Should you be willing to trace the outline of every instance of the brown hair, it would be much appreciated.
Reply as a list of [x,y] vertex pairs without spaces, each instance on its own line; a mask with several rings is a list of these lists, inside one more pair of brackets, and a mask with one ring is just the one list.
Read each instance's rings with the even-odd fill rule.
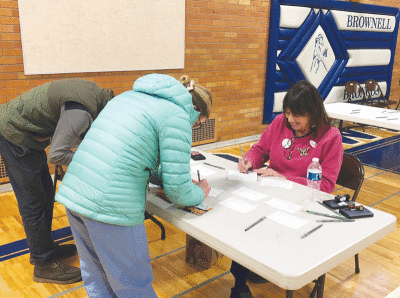
[[[316,137],[320,128],[327,124],[330,124],[330,122],[325,109],[322,97],[319,92],[312,84],[305,80],[297,82],[289,89],[284,98],[283,103],[283,113],[288,109],[295,115],[300,116],[309,116],[311,132],[314,137]],[[293,129],[287,119],[286,124],[289,129]]]
[[182,75],[179,80],[186,88],[188,88],[189,93],[192,95],[192,99],[193,105],[195,105],[200,113],[201,116],[206,116],[204,117],[209,118],[211,112],[212,102],[211,92],[202,86],[198,84],[195,84],[193,80],[190,79],[188,75]]

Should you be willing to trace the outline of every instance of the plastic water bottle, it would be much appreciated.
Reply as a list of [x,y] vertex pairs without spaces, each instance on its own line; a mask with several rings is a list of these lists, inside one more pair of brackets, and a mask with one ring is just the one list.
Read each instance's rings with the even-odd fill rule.
[[[316,190],[320,190],[320,185],[322,177],[322,168],[320,164],[319,163],[319,159],[315,157],[315,158],[312,159],[312,161],[308,167],[307,172],[307,186],[312,189]],[[314,191],[312,191],[309,197],[310,202],[311,201],[316,201],[317,199],[317,193]]]

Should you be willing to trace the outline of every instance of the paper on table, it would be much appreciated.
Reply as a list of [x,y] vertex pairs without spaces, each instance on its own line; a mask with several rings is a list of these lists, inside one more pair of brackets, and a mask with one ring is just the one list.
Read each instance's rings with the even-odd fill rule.
[[257,173],[255,172],[251,172],[247,174],[243,173],[238,172],[240,171],[234,170],[229,170],[228,173],[228,179],[231,180],[250,181],[257,181]]
[[214,171],[208,168],[204,167],[201,165],[196,165],[191,167],[191,171],[197,174],[197,170],[199,170],[201,177],[206,177],[212,175],[216,173],[216,171]]
[[289,227],[295,229],[297,229],[303,226],[308,223],[308,221],[285,213],[281,211],[276,211],[276,212],[266,217],[269,219]]
[[276,198],[274,198],[266,202],[265,203],[265,204],[278,209],[292,213],[294,213],[302,209],[303,209],[304,206],[288,202],[288,201],[283,200]]
[[216,197],[218,197],[224,190],[216,188],[214,188],[212,187],[209,193],[209,196]]
[[291,189],[293,186],[293,182],[291,181],[279,179],[268,177],[262,179],[260,185],[263,186],[276,187],[286,189]]
[[250,204],[249,204],[235,198],[230,198],[220,202],[220,204],[224,206],[243,213],[246,213],[250,211],[255,209],[258,206]]
[[259,192],[255,191],[251,189],[244,187],[242,187],[232,192],[234,194],[251,200],[256,201],[260,200],[268,196],[269,195]]

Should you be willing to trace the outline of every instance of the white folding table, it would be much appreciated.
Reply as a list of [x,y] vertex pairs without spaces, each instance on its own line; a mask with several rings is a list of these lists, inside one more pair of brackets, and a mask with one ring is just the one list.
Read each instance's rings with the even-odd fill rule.
[[381,108],[358,104],[344,103],[331,103],[329,104],[325,104],[325,108],[329,117],[341,120],[348,121],[374,126],[386,128],[400,131],[400,110],[395,110],[391,109]]
[[[354,222],[324,223],[322,227],[303,239],[299,237],[320,224],[315,221],[328,218],[307,213],[301,210],[291,213],[284,209],[281,209],[265,204],[273,199],[302,206],[306,209],[336,215],[316,202],[308,201],[307,196],[308,188],[304,186],[294,183],[291,189],[260,186],[261,177],[256,181],[243,181],[227,180],[228,170],[237,170],[236,163],[220,157],[202,152],[206,157],[206,161],[198,161],[192,164],[192,168],[201,165],[201,174],[208,171],[215,173],[201,178],[207,179],[212,188],[224,190],[217,198],[209,196],[203,201],[213,209],[199,217],[179,209],[157,197],[155,188],[151,188],[148,195],[146,209],[190,235],[286,290],[286,297],[293,297],[293,291],[298,289],[315,280],[319,279],[318,297],[323,297],[325,273],[362,250],[384,237],[396,228],[396,219],[393,215],[368,207],[375,215],[371,218],[358,219]],[[268,218],[276,212],[281,212],[307,222],[304,226],[295,229]],[[220,203],[231,198],[256,206],[254,210],[244,213],[224,206]],[[256,201],[232,193],[242,187],[268,196]],[[263,216],[268,216],[265,220],[247,231],[244,229]],[[332,195],[319,192],[320,200],[333,199]],[[225,170],[202,164],[204,162],[225,168]],[[197,174],[192,173],[193,179],[197,179]]]

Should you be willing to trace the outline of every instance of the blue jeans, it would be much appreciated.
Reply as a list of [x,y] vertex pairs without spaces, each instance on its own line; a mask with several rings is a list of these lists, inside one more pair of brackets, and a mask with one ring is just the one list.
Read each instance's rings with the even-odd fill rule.
[[0,154],[3,159],[8,177],[13,188],[18,204],[19,211],[22,219],[29,249],[32,257],[39,261],[44,260],[55,250],[55,244],[51,234],[54,204],[54,199],[53,182],[49,170],[47,162],[47,156],[44,150],[40,151],[31,150],[27,148],[11,144],[0,135]]
[[89,298],[91,297],[146,298],[156,298],[157,296],[152,286],[154,278],[149,257],[147,237],[144,224],[130,227],[126,226],[120,226],[104,223],[90,219],[68,209],[65,209],[68,219],[75,241],[80,259],[80,264],[83,282]]

